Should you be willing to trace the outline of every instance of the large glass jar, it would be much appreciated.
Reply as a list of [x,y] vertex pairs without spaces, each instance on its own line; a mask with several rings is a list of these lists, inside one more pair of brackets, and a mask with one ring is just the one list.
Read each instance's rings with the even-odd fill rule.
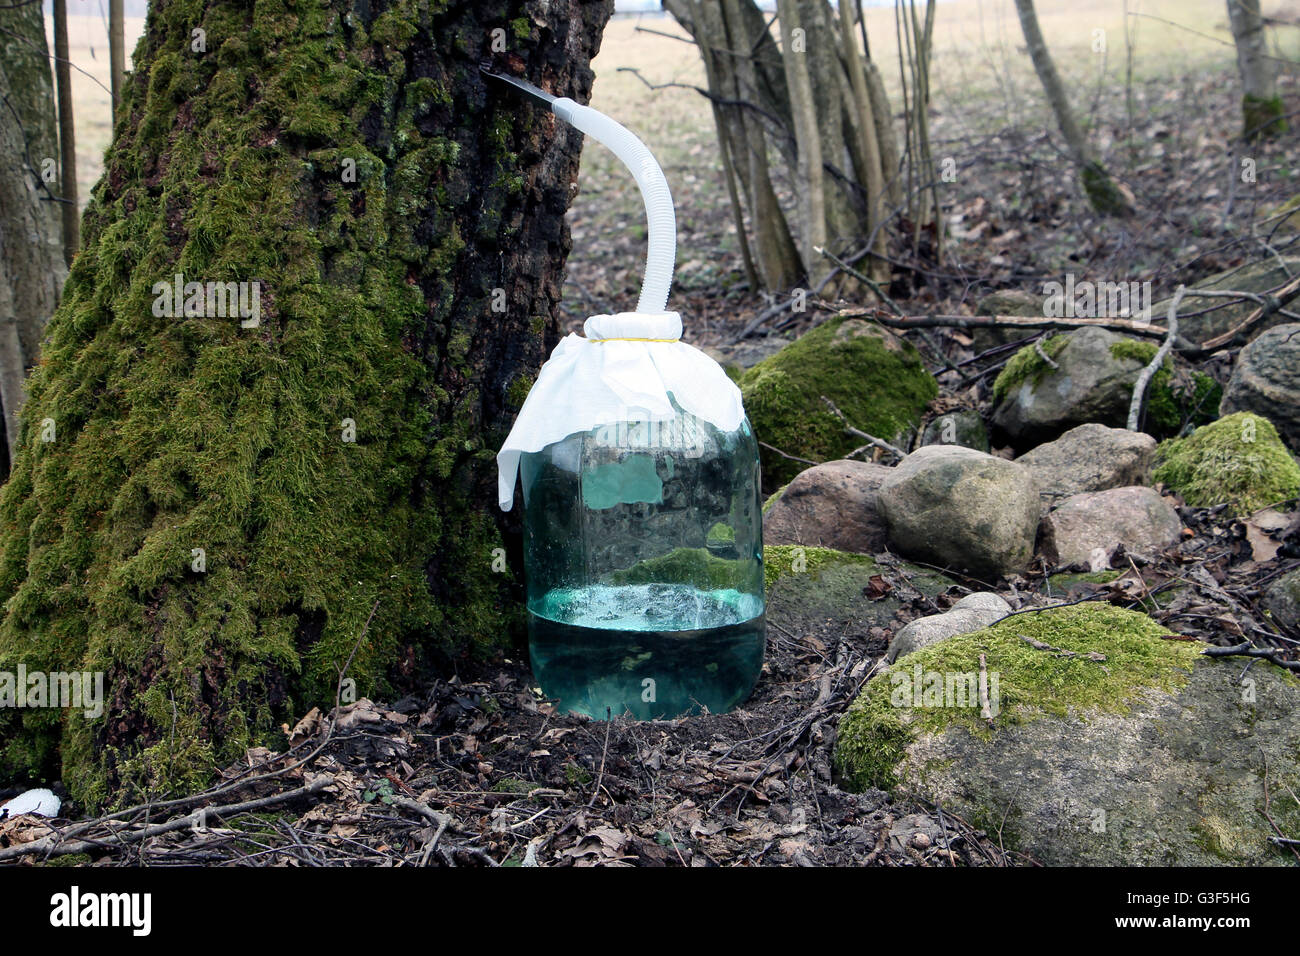
[[670,718],[698,712],[723,713],[748,698],[761,671],[765,636],[758,445],[747,419],[729,433],[683,410],[674,400],[675,418],[650,422],[629,411],[628,419],[573,435],[521,457],[530,648],[533,671],[545,695],[558,700],[560,709],[602,718],[627,714],[640,719]]

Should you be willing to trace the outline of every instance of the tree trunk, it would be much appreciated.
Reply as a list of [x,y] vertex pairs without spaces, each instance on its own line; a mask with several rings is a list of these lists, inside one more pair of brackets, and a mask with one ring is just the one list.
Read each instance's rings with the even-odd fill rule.
[[300,0],[292,7],[230,0],[155,0],[125,88],[114,140],[85,218],[86,234],[30,389],[13,476],[0,494],[0,667],[103,673],[106,711],[94,720],[56,710],[0,711],[0,776],[56,774],[87,804],[193,787],[251,743],[277,743],[279,724],[353,694],[402,692],[428,665],[501,644],[519,623],[519,586],[505,566],[519,567],[519,538],[503,532],[496,510],[494,454],[559,333],[558,301],[569,236],[563,219],[576,176],[582,136],[479,72],[485,58],[554,92],[586,101],[593,78],[588,65],[613,4],[567,0],[497,0],[451,5]]
[[80,246],[80,216],[76,164],[76,155],[69,45],[67,27],[67,0],[53,0],[53,11],[55,50],[55,72],[57,84],[60,160],[59,176],[61,199],[62,230],[65,262],[69,268]]
[[1131,203],[1100,163],[1093,156],[1084,135],[1075,118],[1064,87],[1041,32],[1032,0],[1014,0],[1030,56],[1072,158],[1079,169],[1082,184],[1091,204],[1097,212],[1108,215],[1123,215],[1132,211]]
[[790,94],[792,117],[798,151],[799,188],[796,201],[799,210],[804,261],[811,283],[815,285],[829,270],[830,264],[819,252],[827,246],[827,228],[825,194],[823,178],[821,133],[818,122],[819,114],[814,98],[806,44],[808,40],[802,29],[797,0],[777,0],[787,82]]
[[1243,90],[1243,138],[1252,141],[1282,133],[1286,127],[1281,99],[1275,92],[1273,65],[1267,54],[1265,28],[1259,0],[1227,0],[1229,20],[1234,40]]
[[10,174],[0,177],[0,404],[4,434],[4,475],[13,459],[27,371],[36,363],[43,331],[58,302],[65,275],[59,205],[51,189],[57,164],[58,143],[52,80],[43,18],[39,4],[0,6],[0,104],[0,163]]
[[109,0],[108,12],[109,24],[109,44],[112,106],[114,117],[121,100],[121,87],[124,80],[125,66],[124,37],[124,0]]

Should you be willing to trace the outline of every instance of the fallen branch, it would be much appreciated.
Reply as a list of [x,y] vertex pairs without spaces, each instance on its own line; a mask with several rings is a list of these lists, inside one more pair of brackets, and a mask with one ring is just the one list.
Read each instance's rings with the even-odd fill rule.
[[125,832],[110,828],[103,840],[64,840],[63,834],[55,833],[26,844],[0,849],[0,862],[35,854],[59,856],[104,849],[115,844],[129,844],[179,830],[206,825],[206,811],[210,809],[221,814],[230,815],[257,810],[273,805],[313,795],[334,783],[334,777],[323,773],[304,786],[292,790],[233,804],[203,808],[168,821]]
[[1239,656],[1264,659],[1278,666],[1296,673],[1300,673],[1300,661],[1288,661],[1278,656],[1276,652],[1254,646],[1247,641],[1237,645],[1227,646],[1211,646],[1201,652],[1204,656],[1213,657],[1220,657]]
[[1146,394],[1150,381],[1162,365],[1172,349],[1178,330],[1177,311],[1186,291],[1185,287],[1180,283],[1169,305],[1166,337],[1148,365],[1140,373],[1134,385],[1127,423],[1128,431],[1138,431]]
[[834,311],[837,316],[845,318],[868,318],[886,327],[903,330],[927,328],[954,328],[965,329],[988,328],[1026,328],[1047,330],[1054,329],[1068,330],[1083,327],[1099,327],[1151,338],[1163,338],[1167,332],[1166,328],[1131,319],[1108,318],[1052,317],[999,315],[991,316],[937,315],[893,315],[884,309],[874,308],[846,308]]

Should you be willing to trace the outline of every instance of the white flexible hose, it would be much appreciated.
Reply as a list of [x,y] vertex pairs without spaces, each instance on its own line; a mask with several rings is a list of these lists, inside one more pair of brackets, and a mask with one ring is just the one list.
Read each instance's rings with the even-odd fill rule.
[[637,136],[620,124],[598,111],[567,98],[556,98],[550,106],[556,115],[609,148],[631,171],[640,189],[646,210],[648,230],[648,249],[642,288],[636,311],[640,313],[661,313],[665,311],[675,263],[676,226],[674,208],[669,188],[661,168],[647,147]]

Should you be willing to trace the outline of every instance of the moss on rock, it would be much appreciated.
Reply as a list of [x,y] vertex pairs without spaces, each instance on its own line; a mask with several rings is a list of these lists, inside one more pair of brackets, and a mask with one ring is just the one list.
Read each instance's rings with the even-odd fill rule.
[[[994,381],[992,388],[992,394],[995,401],[999,401],[1013,389],[1026,381],[1037,383],[1051,368],[1038,349],[1031,344],[1018,350],[1007,363]],[[1066,334],[1055,334],[1041,340],[1041,353],[1045,353],[1048,358],[1055,359],[1070,340]]]
[[1189,505],[1204,507],[1227,503],[1232,514],[1245,515],[1300,494],[1300,467],[1282,442],[1275,428],[1267,419],[1249,412],[1239,412],[1202,427],[1187,437],[1168,440],[1159,446],[1153,478],[1177,491]]
[[[746,409],[759,440],[790,455],[819,462],[842,457],[862,443],[845,431],[845,424],[826,408],[823,395],[835,403],[851,425],[885,440],[895,441],[917,425],[926,406],[937,394],[937,385],[913,346],[889,332],[862,320],[836,318],[822,324],[745,372],[739,380]],[[807,465],[763,447],[761,454],[764,483],[770,487],[786,483]]]
[[[1124,712],[1130,702],[1152,687],[1173,691],[1184,684],[1199,650],[1187,642],[1160,640],[1168,630],[1144,615],[1099,603],[1085,603],[1015,616],[971,634],[955,636],[911,654],[905,660],[872,679],[841,720],[835,757],[838,770],[852,789],[891,788],[899,783],[898,768],[913,740],[958,726],[985,740],[1000,729],[1047,715]],[[933,706],[921,696],[928,684],[910,694],[914,674],[979,675],[983,654],[988,672],[997,672],[998,711],[992,729],[981,717],[978,696],[958,707],[945,700]],[[1025,637],[1078,656],[1064,657],[1030,646]],[[1105,660],[1089,660],[1088,654],[1101,654]]]
[[[1186,384],[1175,387],[1175,367],[1172,358],[1167,358],[1148,383],[1146,402],[1145,431],[1159,438],[1175,435],[1188,424],[1203,424],[1214,420],[1223,389],[1212,377],[1200,372],[1191,372]],[[1036,385],[1052,368],[1032,344],[1017,351],[994,381],[992,393],[995,402],[1000,401],[1026,380]],[[1158,349],[1156,343],[1126,338],[1110,346],[1110,353],[1115,359],[1131,361],[1141,368],[1150,363]],[[1055,361],[1070,340],[1069,334],[1061,333],[1042,340],[1041,351]]]

